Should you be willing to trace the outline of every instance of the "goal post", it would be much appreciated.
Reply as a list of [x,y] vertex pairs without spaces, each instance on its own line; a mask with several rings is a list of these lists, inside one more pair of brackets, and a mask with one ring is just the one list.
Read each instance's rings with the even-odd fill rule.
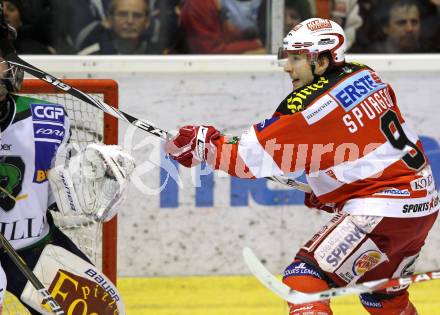
[[[117,119],[86,103],[79,100],[57,88],[47,83],[37,79],[25,79],[19,94],[60,104],[65,106],[71,123],[71,142],[83,147],[92,142],[101,142],[107,144],[118,144],[118,123]],[[103,224],[97,224],[89,220],[78,224],[77,220],[73,223],[66,221],[62,217],[63,224],[59,227],[74,240],[80,249],[84,251],[112,282],[116,285],[117,261],[117,215],[111,220]],[[116,81],[108,79],[65,79],[64,82],[86,93],[102,99],[106,103],[114,107],[118,108],[118,85]]]

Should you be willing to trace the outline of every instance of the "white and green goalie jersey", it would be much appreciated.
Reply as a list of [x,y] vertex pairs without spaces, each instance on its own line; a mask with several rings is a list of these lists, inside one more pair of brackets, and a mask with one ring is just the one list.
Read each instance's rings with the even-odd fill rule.
[[21,249],[33,245],[49,234],[49,227],[46,214],[49,205],[53,204],[54,200],[51,195],[47,175],[59,146],[67,141],[69,137],[69,121],[62,106],[50,103],[46,101],[20,96],[10,95],[8,99],[10,111],[5,114],[5,118],[1,121],[0,160],[0,231],[11,243],[15,249]]

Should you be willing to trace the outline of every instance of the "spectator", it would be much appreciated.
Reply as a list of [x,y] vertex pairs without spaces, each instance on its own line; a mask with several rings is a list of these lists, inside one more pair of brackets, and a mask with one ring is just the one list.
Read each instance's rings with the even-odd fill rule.
[[256,54],[263,54],[267,52],[259,36],[258,27],[258,11],[263,0],[185,0],[181,12],[181,21],[186,40],[189,47],[190,53],[201,54],[237,54],[241,53]]
[[155,2],[155,11],[154,15],[157,19],[159,27],[157,45],[159,51],[164,54],[185,53],[187,49],[185,46],[183,32],[181,28],[180,15],[182,0],[161,0]]
[[308,19],[312,17],[310,2],[307,0],[285,0],[284,21],[284,34],[287,34],[296,25],[302,21]]
[[378,29],[378,19],[375,13],[377,12],[378,4],[380,0],[365,0],[361,1],[358,1],[359,10],[359,14],[362,20],[362,24],[357,30],[352,45],[349,50],[350,53],[364,53],[370,46],[372,42],[376,42],[378,40],[383,39],[383,35],[380,35]]
[[[4,8],[5,21],[17,30],[17,38],[14,44],[18,54],[54,54],[55,50],[51,47],[44,40],[46,36],[50,39],[50,34],[42,35],[37,34],[37,30],[36,26],[30,23],[26,23],[26,16],[22,0],[3,0]],[[44,30],[43,24],[39,26]]]
[[105,21],[107,17],[107,13],[109,12],[110,0],[68,0],[71,1],[75,1],[75,4],[72,8],[72,14],[74,22],[70,28],[70,34],[72,38],[76,39],[81,30],[85,27],[93,22],[101,22]]
[[355,40],[356,34],[357,29],[362,25],[362,19],[359,13],[359,5],[357,0],[331,0],[331,12],[330,16],[332,20],[342,26],[346,35],[346,48],[349,49],[353,44]]
[[150,23],[150,13],[148,0],[111,0],[109,16],[104,22],[95,23],[86,27],[78,36],[76,45],[80,55],[103,54],[150,54],[156,52],[150,41],[150,37],[145,35]]
[[51,45],[55,50],[57,54],[75,54],[76,52],[74,48],[74,37],[72,37],[71,32],[72,25],[75,25],[76,20],[72,13],[77,6],[76,0],[65,0],[61,1],[57,0],[50,0],[50,25],[52,26],[50,32],[51,37],[50,41]]
[[[414,53],[423,52],[425,48],[422,46],[421,31],[421,14],[419,5],[416,0],[390,0],[379,2],[377,9],[377,20],[379,27],[379,31],[377,39],[369,38],[363,40],[364,44],[362,48],[357,47],[357,50],[361,50],[366,53]],[[372,32],[367,32],[367,34],[372,34]],[[372,27],[377,27],[372,25]]]
[[422,9],[422,25],[423,35],[425,33],[427,42],[426,43],[427,47],[430,52],[440,52],[440,0],[420,0]]

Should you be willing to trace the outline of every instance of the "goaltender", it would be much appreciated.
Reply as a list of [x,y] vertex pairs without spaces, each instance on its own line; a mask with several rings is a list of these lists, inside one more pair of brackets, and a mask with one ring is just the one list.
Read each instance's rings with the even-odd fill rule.
[[[63,233],[55,225],[48,209],[59,211],[65,215],[83,214],[96,221],[107,221],[114,216],[123,198],[129,175],[135,166],[132,157],[116,146],[108,146],[100,144],[89,144],[83,151],[69,144],[69,120],[63,106],[40,100],[14,94],[19,91],[23,78],[23,71],[0,58],[0,126],[1,130],[0,163],[0,220],[1,232],[36,275],[46,286],[67,314],[93,313],[98,314],[124,314],[124,307],[120,296],[116,289],[90,262],[87,256]],[[7,278],[7,290],[20,299],[32,314],[49,314],[47,307],[42,306],[40,297],[5,252],[0,252],[0,261]],[[0,286],[6,287],[4,278]]]

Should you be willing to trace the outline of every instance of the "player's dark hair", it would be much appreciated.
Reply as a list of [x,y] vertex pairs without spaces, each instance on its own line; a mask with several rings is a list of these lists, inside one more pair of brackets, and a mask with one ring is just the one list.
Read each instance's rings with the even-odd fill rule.
[[336,65],[333,59],[330,51],[326,51],[319,54],[317,62],[321,62],[323,58],[327,58],[329,62],[329,64],[326,70],[325,69],[325,73],[331,71]]

